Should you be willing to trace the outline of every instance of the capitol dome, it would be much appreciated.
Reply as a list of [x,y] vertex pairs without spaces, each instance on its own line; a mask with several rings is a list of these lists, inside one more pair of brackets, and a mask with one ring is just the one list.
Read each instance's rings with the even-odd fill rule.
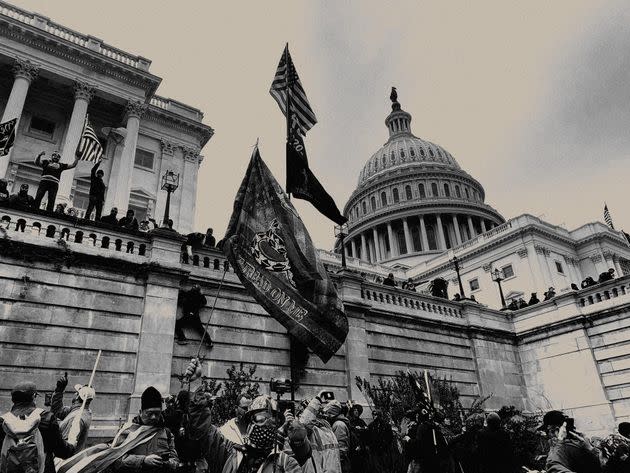
[[461,168],[453,156],[441,146],[417,137],[411,131],[412,116],[402,109],[395,89],[392,88],[392,112],[384,119],[390,136],[387,142],[369,158],[359,175],[358,184],[344,208],[344,214],[348,219],[348,234],[344,241],[346,255],[366,261],[407,266],[412,266],[431,256],[462,244],[504,222],[504,218],[494,209],[485,203],[485,192],[481,184]]

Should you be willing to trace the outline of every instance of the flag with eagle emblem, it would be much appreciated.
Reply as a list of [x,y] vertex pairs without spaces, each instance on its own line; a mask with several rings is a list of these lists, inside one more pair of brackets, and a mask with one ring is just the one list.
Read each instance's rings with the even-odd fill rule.
[[283,190],[263,161],[256,146],[248,168],[235,199],[234,208],[225,236],[224,250],[237,275],[247,290],[268,313],[282,324],[296,338],[326,362],[334,355],[344,342],[348,331],[348,324],[341,300],[321,261],[308,233],[300,217]]

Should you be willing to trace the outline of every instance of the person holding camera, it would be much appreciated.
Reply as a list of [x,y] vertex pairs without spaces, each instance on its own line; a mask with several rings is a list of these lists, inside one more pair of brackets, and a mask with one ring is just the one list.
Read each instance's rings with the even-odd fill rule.
[[538,429],[546,434],[552,444],[546,462],[546,473],[601,473],[601,465],[598,452],[584,435],[575,430],[574,419],[566,416],[561,411],[553,410],[546,413],[543,418],[543,423]]

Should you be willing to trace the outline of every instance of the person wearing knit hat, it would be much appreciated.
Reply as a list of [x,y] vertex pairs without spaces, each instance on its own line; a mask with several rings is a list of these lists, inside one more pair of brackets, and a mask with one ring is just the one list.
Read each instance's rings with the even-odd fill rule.
[[[123,448],[122,445],[128,445],[123,449],[127,452],[107,466],[114,472],[157,472],[161,473],[178,471],[180,464],[175,448],[173,434],[165,427],[162,411],[163,398],[160,392],[153,386],[149,386],[143,392],[140,399],[141,403],[139,415],[121,429],[112,442],[112,447]],[[109,450],[114,453],[117,450]]]
[[[74,453],[75,445],[65,441],[62,437],[57,420],[52,412],[36,407],[37,388],[35,384],[27,381],[17,384],[10,393],[13,404],[11,410],[0,417],[0,445],[5,453],[5,442],[17,442],[17,437],[13,435],[24,425],[24,420],[38,426],[34,431],[38,435],[31,435],[32,443],[36,448],[32,450],[34,457],[29,459],[37,462],[39,470],[45,473],[55,473],[54,458],[68,458]],[[0,459],[0,471],[4,471],[8,467],[4,463],[11,460],[4,453]],[[11,446],[7,443],[6,448]],[[22,441],[27,441],[23,437]]]
[[[96,393],[93,387],[77,384],[73,387],[75,392],[70,406],[63,406],[63,395],[68,382],[67,372],[65,375],[57,380],[56,386],[51,398],[51,409],[58,419],[62,435],[65,440],[69,440],[76,443],[76,452],[83,450],[87,441],[88,433],[92,419],[92,412],[90,408],[92,401],[95,397]],[[80,414],[81,416],[79,423],[75,425],[75,418]],[[83,410],[80,409],[84,406]]]

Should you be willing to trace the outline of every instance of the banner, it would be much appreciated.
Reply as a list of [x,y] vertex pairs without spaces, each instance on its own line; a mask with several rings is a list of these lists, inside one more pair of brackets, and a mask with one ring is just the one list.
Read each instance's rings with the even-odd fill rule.
[[225,236],[224,251],[246,289],[268,313],[282,324],[290,333],[307,346],[326,363],[344,343],[348,330],[348,324],[340,298],[322,263],[303,223],[287,196],[262,160],[256,147],[235,200],[233,213]]
[[0,157],[7,155],[10,151],[14,143],[15,139],[15,130],[17,122],[17,117],[4,123],[0,124]]

